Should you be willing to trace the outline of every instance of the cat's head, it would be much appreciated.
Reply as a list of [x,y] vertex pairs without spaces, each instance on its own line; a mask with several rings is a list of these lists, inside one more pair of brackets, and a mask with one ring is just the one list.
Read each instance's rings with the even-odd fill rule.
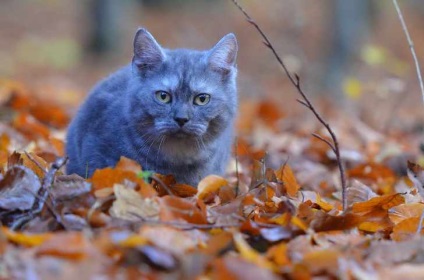
[[135,105],[140,107],[132,109],[134,114],[139,114],[144,126],[143,130],[155,133],[159,136],[170,136],[166,139],[188,139],[201,137],[205,141],[213,139],[217,136],[232,123],[237,110],[236,74],[236,59],[238,47],[236,38],[234,34],[229,34],[225,36],[214,46],[210,50],[201,51],[185,49],[170,50],[162,48],[148,31],[142,28],[137,31],[134,41],[133,74],[136,81],[133,92],[136,100]]

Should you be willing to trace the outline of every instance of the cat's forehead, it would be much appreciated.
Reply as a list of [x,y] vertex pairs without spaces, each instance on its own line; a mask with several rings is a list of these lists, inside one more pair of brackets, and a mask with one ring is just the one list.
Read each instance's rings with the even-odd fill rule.
[[207,52],[203,51],[189,50],[172,50],[167,53],[167,69],[166,74],[162,76],[162,82],[165,87],[176,89],[177,88],[189,88],[198,91],[206,91],[211,88],[210,79],[210,73],[206,72],[207,62]]

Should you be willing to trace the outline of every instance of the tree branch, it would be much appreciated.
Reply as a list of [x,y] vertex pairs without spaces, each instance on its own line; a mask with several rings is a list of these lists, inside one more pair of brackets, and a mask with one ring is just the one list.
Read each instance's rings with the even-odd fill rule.
[[417,75],[421,91],[422,97],[424,103],[424,86],[420,69],[420,67],[417,56],[415,52],[414,44],[411,38],[405,22],[402,13],[398,4],[397,0],[393,0],[393,3],[402,26],[402,28],[404,32],[411,52],[415,65]]
[[338,166],[340,174],[342,189],[342,198],[343,208],[345,211],[347,207],[346,184],[346,177],[343,164],[340,155],[339,143],[335,134],[329,125],[321,116],[317,111],[301,88],[300,79],[297,74],[291,74],[281,58],[278,54],[270,41],[266,35],[259,26],[240,5],[236,0],[231,0],[235,5],[244,15],[248,22],[255,27],[255,28],[262,37],[264,41],[265,46],[270,49],[279,64],[283,69],[286,75],[297,91],[301,96],[303,100],[298,100],[299,104],[300,103],[309,109],[323,126],[324,126],[329,133],[331,137],[333,144],[328,141],[323,141],[330,144],[330,146],[335,153]]

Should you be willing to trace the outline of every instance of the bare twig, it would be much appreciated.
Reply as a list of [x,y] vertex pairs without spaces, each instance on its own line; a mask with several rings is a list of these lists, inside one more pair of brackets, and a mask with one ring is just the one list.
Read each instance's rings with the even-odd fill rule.
[[423,213],[421,215],[417,229],[416,234],[416,235],[420,236],[421,234],[422,229],[423,225],[424,215],[424,210]]
[[313,136],[318,139],[326,143],[334,153],[335,152],[334,145],[333,147],[333,143],[332,143],[328,140],[324,138],[320,135],[316,133],[312,133],[312,137]]
[[339,143],[335,134],[328,123],[325,121],[317,111],[301,88],[300,79],[297,74],[291,74],[281,58],[278,54],[270,41],[266,35],[259,26],[240,5],[236,0],[231,0],[236,6],[244,15],[248,22],[255,27],[255,28],[262,37],[264,41],[265,46],[270,49],[279,64],[283,69],[290,81],[295,87],[297,91],[301,96],[303,100],[299,99],[297,101],[309,109],[323,126],[324,126],[329,133],[333,142],[324,141],[328,144],[331,144],[332,149],[335,154],[340,174],[342,189],[342,197],[343,209],[346,210],[347,206],[346,187],[346,178],[343,164],[340,155]]
[[403,17],[402,13],[398,4],[397,0],[393,0],[393,3],[400,21],[408,43],[413,59],[415,64],[416,70],[417,75],[421,91],[422,97],[424,103],[424,86],[419,64],[417,56],[415,52],[414,44],[411,38],[407,27]]
[[239,170],[238,147],[238,141],[237,136],[234,143],[235,155],[235,165],[236,177],[237,183],[236,181],[235,196],[237,197],[239,193],[239,184],[240,180],[239,175]]
[[139,223],[142,225],[144,224],[151,225],[165,225],[174,227],[179,228],[184,230],[199,229],[206,229],[223,228],[236,227],[236,228],[241,226],[241,223],[216,224],[197,224],[180,222],[166,221],[162,221],[145,219]]
[[10,227],[11,229],[15,230],[20,228],[33,219],[39,212],[40,214],[45,204],[49,207],[48,209],[52,212],[56,219],[58,217],[54,210],[47,205],[47,198],[49,193],[48,190],[53,184],[56,173],[60,168],[66,164],[68,158],[58,158],[52,165],[50,169],[45,175],[43,180],[42,185],[36,196],[36,200],[34,204],[30,210],[24,212],[14,221]]

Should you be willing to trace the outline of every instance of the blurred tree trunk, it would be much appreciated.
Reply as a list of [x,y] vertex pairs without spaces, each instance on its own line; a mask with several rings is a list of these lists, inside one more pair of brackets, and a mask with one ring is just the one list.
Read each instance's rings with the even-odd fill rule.
[[342,91],[342,85],[345,78],[354,67],[355,63],[358,59],[361,48],[367,37],[375,16],[373,1],[355,0],[334,0],[331,3],[328,25],[329,24],[328,30],[335,31],[329,35],[329,46],[325,64],[326,69],[325,86],[328,92],[338,101],[343,98]]

